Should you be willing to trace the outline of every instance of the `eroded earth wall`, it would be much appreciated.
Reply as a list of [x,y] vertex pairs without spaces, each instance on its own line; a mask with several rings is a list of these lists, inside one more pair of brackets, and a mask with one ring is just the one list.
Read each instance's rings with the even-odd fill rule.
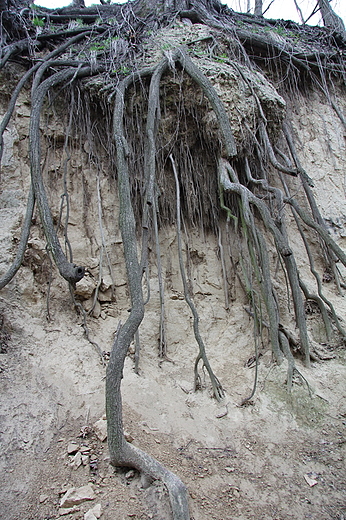
[[[253,495],[264,518],[272,517],[268,507],[278,503],[263,475],[289,476],[299,490],[300,481],[293,476],[304,469],[286,467],[282,474],[271,466],[276,445],[293,446],[295,440],[286,436],[288,431],[315,427],[324,413],[346,414],[344,361],[339,357],[313,367],[310,373],[301,367],[319,398],[307,403],[302,399],[292,407],[284,395],[285,368],[274,367],[265,337],[259,376],[259,396],[251,408],[239,408],[240,401],[251,393],[254,372],[245,364],[254,354],[252,322],[244,307],[248,303],[236,277],[229,276],[230,309],[226,311],[222,273],[217,237],[193,229],[189,231],[190,264],[188,273],[200,319],[200,325],[210,361],[226,392],[225,401],[219,404],[210,398],[209,382],[206,375],[203,392],[193,393],[193,365],[197,350],[193,334],[191,313],[184,299],[178,260],[175,228],[163,228],[159,234],[164,282],[168,361],[158,360],[159,316],[160,306],[154,248],[150,252],[150,283],[151,297],[140,332],[141,349],[139,374],[134,374],[132,352],[126,360],[123,387],[126,427],[138,443],[181,473],[191,489],[193,518],[223,518],[225,507],[239,518],[253,518],[249,504]],[[58,513],[59,493],[70,485],[83,485],[91,479],[90,466],[73,468],[65,450],[69,439],[78,439],[81,427],[89,427],[104,414],[104,387],[105,371],[96,348],[86,337],[81,314],[74,310],[67,285],[50,262],[38,215],[35,211],[24,263],[14,279],[0,292],[0,309],[11,340],[3,342],[0,356],[2,453],[0,471],[7,476],[2,480],[1,505],[5,518],[49,518]],[[69,141],[69,158],[65,149],[66,115],[58,103],[48,108],[41,122],[44,176],[54,219],[58,223],[65,169],[70,207],[68,233],[75,263],[86,266],[86,277],[77,285],[76,296],[89,314],[87,320],[90,338],[99,345],[102,352],[109,352],[119,323],[127,319],[129,304],[121,237],[118,226],[118,207],[116,183],[104,150],[99,150],[98,164],[93,161],[87,136],[80,135]],[[313,181],[317,203],[330,231],[341,247],[346,248],[346,154],[345,129],[333,109],[317,92],[287,101],[301,162]],[[4,273],[13,259],[20,234],[30,182],[28,139],[30,109],[28,92],[24,89],[18,99],[13,117],[5,133],[0,184],[0,274]],[[300,509],[293,502],[285,483],[281,511],[285,518],[303,518],[300,512],[321,511],[321,499],[314,495],[309,507],[301,498]],[[303,244],[287,208],[290,240],[301,272],[311,281]],[[14,66],[1,81],[1,116],[5,113],[12,86],[22,71]],[[342,319],[345,315],[345,303],[332,284],[325,283],[326,294],[335,304]],[[309,325],[313,340],[318,344],[325,342],[321,325],[311,316]],[[216,451],[209,451],[210,461],[201,456],[212,448],[233,450],[234,460],[226,450],[223,466],[215,466]],[[132,512],[126,493],[118,488],[120,519]],[[101,485],[99,495],[106,519],[112,506]],[[290,192],[298,197],[302,189],[298,180],[289,178]],[[178,450],[191,448],[197,442],[199,450],[179,460]],[[132,491],[137,511],[150,515],[136,493]],[[251,480],[251,471],[263,486],[260,500]],[[104,445],[99,464],[107,464],[107,451]],[[337,485],[334,498],[337,504],[343,501]],[[312,249],[317,253],[317,239],[310,233]],[[112,474],[110,468],[102,470],[103,482]],[[335,462],[335,471],[342,472],[340,455]],[[340,95],[338,102],[346,112],[346,99]],[[239,476],[240,458],[243,465],[243,480],[237,481]],[[94,477],[94,486],[100,486],[100,473]],[[140,518],[164,518],[151,509],[153,515]],[[278,276],[278,287],[285,282]],[[332,406],[338,400],[337,412]],[[316,264],[323,265],[317,255]]]

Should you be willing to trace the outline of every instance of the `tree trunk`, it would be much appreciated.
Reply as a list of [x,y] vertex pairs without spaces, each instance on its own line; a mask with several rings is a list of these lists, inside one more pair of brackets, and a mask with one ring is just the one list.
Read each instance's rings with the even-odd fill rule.
[[254,15],[257,16],[263,16],[262,12],[263,4],[262,0],[255,0],[255,4]]
[[325,27],[329,28],[341,34],[346,38],[346,32],[344,23],[342,19],[335,13],[330,4],[328,0],[318,0],[319,7]]

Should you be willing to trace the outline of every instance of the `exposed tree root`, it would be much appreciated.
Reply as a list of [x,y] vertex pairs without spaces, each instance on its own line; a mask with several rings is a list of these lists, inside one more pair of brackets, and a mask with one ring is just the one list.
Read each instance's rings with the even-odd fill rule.
[[21,265],[23,260],[30,232],[30,229],[35,202],[35,198],[32,185],[31,185],[28,198],[25,217],[23,222],[21,235],[17,250],[16,256],[12,264],[8,270],[0,279],[0,289],[4,288],[12,279],[14,277]]
[[[259,359],[259,353],[258,344],[260,333],[261,328],[262,330],[262,322],[261,318],[257,314],[256,305],[253,305],[254,311],[251,313],[254,319],[254,335],[255,357],[255,373],[253,387],[251,394],[247,398],[243,399],[240,405],[242,406],[249,402],[254,396],[256,392],[257,388],[258,379]],[[269,324],[268,327],[269,329]]]
[[[297,214],[292,207],[292,212],[299,232],[303,241],[307,254],[309,260],[310,270],[316,281],[318,294],[316,295],[310,292],[305,284],[300,278],[299,282],[306,299],[315,301],[319,307],[324,323],[326,331],[327,339],[329,342],[332,338],[332,333],[331,322],[325,305],[327,305],[332,316],[336,327],[344,339],[346,338],[345,332],[343,328],[332,304],[325,296],[323,293],[321,279],[315,267],[311,250]],[[286,195],[290,196],[288,189],[283,179],[281,179],[285,189]]]
[[73,285],[84,277],[84,268],[71,263],[67,259],[61,248],[55,229],[49,205],[41,174],[41,159],[39,129],[40,117],[41,108],[47,91],[53,86],[70,79],[75,76],[90,75],[91,71],[85,67],[79,71],[73,68],[58,72],[39,85],[33,94],[32,99],[32,109],[30,121],[30,130],[29,134],[30,144],[30,157],[32,181],[42,224],[50,251],[61,275],[70,283]]
[[165,308],[164,285],[162,271],[161,255],[159,239],[159,235],[157,213],[157,205],[156,200],[154,200],[153,217],[153,224],[155,240],[156,256],[157,261],[158,281],[159,287],[160,309],[160,320],[159,329],[160,333],[159,338],[159,345],[158,347],[159,357],[163,359],[168,359],[167,354],[166,328],[165,323]]
[[199,347],[199,353],[196,359],[194,367],[195,379],[195,389],[201,388],[201,378],[198,371],[199,362],[202,361],[203,365],[207,371],[211,381],[213,392],[213,396],[219,401],[225,396],[221,384],[215,375],[208,360],[204,343],[199,330],[199,318],[197,310],[191,298],[189,293],[183,258],[182,255],[181,232],[181,221],[180,198],[180,192],[178,175],[173,157],[170,155],[170,159],[174,174],[176,185],[177,213],[177,230],[178,252],[181,277],[182,279],[185,299],[190,308],[193,315],[193,326],[195,338]]
[[[248,228],[252,230],[253,237],[258,237],[254,222],[250,205],[252,205],[257,209],[266,228],[272,233],[276,247],[284,262],[290,285],[294,306],[297,325],[300,332],[301,348],[304,353],[306,366],[309,366],[310,362],[309,346],[303,302],[299,285],[298,273],[294,257],[286,236],[277,226],[272,218],[268,209],[264,202],[257,197],[243,185],[239,183],[237,176],[234,170],[226,160],[220,159],[218,169],[219,181],[223,189],[239,195],[241,199],[241,207],[244,220]],[[274,354],[278,355],[278,327],[273,323],[277,323],[275,305],[271,303],[272,299],[271,295],[273,290],[267,287],[265,301],[269,318],[273,326],[270,326],[272,346],[274,350]],[[261,269],[263,269],[262,274],[264,280],[268,278],[269,274],[267,263],[263,252],[267,248],[263,246],[259,248],[262,255]],[[270,278],[264,282],[270,284]],[[230,181],[229,175],[232,177]]]
[[[35,91],[39,84],[45,71],[49,66],[60,64],[60,62],[56,63],[53,62],[53,58],[60,56],[69,47],[85,37],[89,32],[84,32],[70,39],[49,53],[40,61],[31,67],[22,77],[16,86],[9,102],[7,111],[2,120],[0,126],[0,163],[2,158],[3,148],[3,134],[10,120],[19,94],[26,83],[35,72],[40,71],[36,75],[32,90]],[[14,47],[17,52],[19,47]]]
[[108,439],[111,463],[115,465],[121,465],[134,467],[155,479],[161,479],[165,484],[169,493],[174,520],[189,520],[189,514],[186,488],[179,478],[167,470],[153,458],[128,443],[124,437],[122,421],[122,407],[120,387],[125,357],[131,342],[144,316],[144,305],[141,281],[142,277],[137,255],[135,220],[132,207],[127,160],[127,147],[125,143],[123,128],[123,106],[125,89],[130,80],[125,80],[119,87],[116,98],[114,114],[114,135],[117,151],[117,164],[120,210],[120,227],[122,235],[127,273],[132,307],[128,319],[121,328],[113,345],[107,370],[106,385],[106,404],[108,431]]
[[[106,375],[106,400],[110,457],[113,465],[131,466],[155,479],[161,479],[168,489],[174,520],[189,520],[187,489],[179,478],[167,470],[157,461],[126,441],[123,434],[121,384],[125,358],[132,340],[136,339],[135,370],[139,370],[139,328],[144,316],[144,307],[150,297],[148,254],[150,240],[155,243],[160,301],[159,356],[168,360],[165,327],[164,283],[160,254],[159,230],[162,220],[160,213],[171,194],[160,190],[160,182],[173,193],[172,220],[176,220],[179,263],[186,301],[192,311],[194,333],[199,349],[194,368],[195,389],[201,388],[200,363],[207,370],[215,397],[219,400],[224,396],[222,385],[211,369],[199,328],[199,316],[189,289],[188,270],[183,259],[181,221],[217,232],[223,280],[226,310],[230,308],[229,284],[237,277],[250,302],[249,314],[254,318],[256,370],[253,391],[243,403],[253,397],[257,387],[259,344],[262,328],[267,327],[273,355],[279,364],[285,356],[288,362],[287,385],[291,391],[294,373],[307,382],[296,367],[293,352],[299,350],[309,367],[311,354],[303,299],[315,301],[321,313],[328,341],[332,339],[335,327],[345,340],[346,334],[332,304],[323,294],[322,283],[301,221],[318,235],[326,265],[331,269],[340,292],[345,284],[338,272],[336,261],[346,266],[346,255],[329,235],[311,190],[312,181],[301,166],[288,125],[283,124],[283,129],[290,155],[274,146],[270,124],[254,83],[242,72],[245,66],[251,74],[255,64],[264,65],[267,73],[294,89],[309,79],[323,92],[345,127],[345,119],[329,93],[328,82],[336,76],[345,82],[344,42],[321,29],[300,28],[291,22],[265,20],[262,16],[239,15],[217,1],[199,0],[192,4],[184,0],[156,5],[144,0],[126,4],[54,11],[39,8],[35,15],[48,24],[42,34],[37,34],[29,15],[21,16],[18,28],[7,19],[6,37],[8,41],[0,55],[0,70],[11,60],[22,58],[29,66],[13,93],[0,127],[0,160],[3,149],[3,136],[22,88],[33,75],[29,146],[32,183],[20,241],[13,265],[0,280],[0,289],[10,281],[21,264],[28,239],[33,210],[36,202],[49,250],[61,274],[70,284],[70,290],[84,276],[84,268],[73,263],[72,248],[67,235],[69,213],[66,174],[58,228],[63,219],[63,201],[67,203],[64,226],[65,254],[59,241],[49,205],[41,169],[40,114],[49,89],[102,73],[102,88],[98,86],[98,96],[109,94],[108,102],[115,96],[113,125],[120,210],[119,221],[122,237],[131,303],[129,318],[118,329],[111,353]],[[226,62],[240,62],[233,67],[255,100],[254,124],[246,129],[247,141],[238,152],[226,109],[211,82],[190,57],[188,46],[163,51],[164,57],[153,66],[140,68],[145,52],[144,43],[150,32],[163,27],[172,27],[179,16],[213,28],[213,37],[228,41]],[[300,276],[286,230],[284,209],[290,206],[304,243],[311,271],[317,286],[316,295]],[[286,281],[288,307],[292,300],[299,340],[282,323],[282,311],[274,281],[273,257],[277,258],[275,274],[279,272]],[[178,121],[167,142],[159,132],[162,108],[182,119],[186,118],[185,129],[194,122],[198,133],[194,153],[182,133],[183,123]],[[142,107],[137,116],[137,133],[124,125],[128,88],[140,82]],[[94,297],[96,302],[102,279],[103,255],[107,253],[102,221],[102,206],[97,152],[90,155],[98,171],[96,183],[101,240],[99,278]],[[176,112],[160,96],[160,86],[167,81],[171,70],[181,78]],[[291,196],[285,175],[300,178],[312,215]],[[201,137],[204,121],[200,112],[211,107],[215,115],[218,128],[211,137]],[[204,99],[189,112],[186,107],[183,90],[186,78]],[[236,261],[223,245],[223,234],[230,250],[231,234],[240,241],[239,271]],[[61,45],[35,62],[33,47],[38,51],[63,40]],[[84,308],[75,301],[82,312],[85,334],[104,359],[99,346],[90,340]],[[141,259],[138,259],[136,224],[142,227]],[[67,170],[69,133],[72,120],[71,114],[65,142],[65,175]],[[71,28],[64,24],[78,19],[89,25]],[[274,176],[281,178],[283,190],[270,180]],[[54,21],[60,29],[54,32],[46,28]],[[112,147],[108,140],[105,151],[112,156]],[[144,274],[147,291],[146,302],[143,296]],[[316,44],[311,42],[311,34],[320,36]],[[209,203],[207,219],[202,200]],[[286,31],[303,40],[302,46]],[[203,199],[200,190],[210,190]],[[209,48],[209,55],[215,58],[215,51]],[[281,30],[287,35],[278,39]],[[69,49],[69,58],[62,56]]]
[[[283,123],[283,131],[286,139],[294,162],[298,169],[306,197],[310,207],[313,219],[328,233],[323,219],[318,208],[313,194],[311,189],[312,183],[299,161],[292,136],[287,124]],[[343,294],[340,287],[342,283],[336,266],[337,256],[331,250],[325,242],[320,237],[321,246],[327,265],[329,265],[332,271],[340,294]]]
[[289,392],[291,392],[293,384],[293,377],[295,373],[297,374],[302,381],[306,383],[309,393],[311,398],[311,392],[309,384],[306,379],[296,367],[295,364],[294,358],[290,349],[289,342],[286,335],[280,330],[279,334],[281,346],[283,352],[288,361],[287,380],[287,387]]

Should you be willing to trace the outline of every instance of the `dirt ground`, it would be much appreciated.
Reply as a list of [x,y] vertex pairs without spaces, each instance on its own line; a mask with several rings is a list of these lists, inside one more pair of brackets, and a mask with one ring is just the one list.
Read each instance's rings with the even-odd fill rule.
[[[285,367],[273,364],[269,352],[262,352],[259,374],[259,387],[254,399],[245,407],[238,405],[251,389],[254,370],[244,365],[251,352],[239,349],[239,341],[231,344],[227,362],[216,367],[226,392],[225,401],[218,403],[210,397],[207,380],[205,391],[194,393],[192,389],[192,365],[188,347],[185,357],[178,357],[178,348],[171,353],[173,362],[159,364],[154,351],[144,344],[139,375],[134,374],[132,358],[127,358],[123,388],[125,428],[135,444],[151,454],[180,476],[189,489],[191,516],[193,520],[256,519],[290,520],[297,519],[341,520],[346,518],[346,447],[345,350],[340,347],[334,351],[335,357],[313,365],[309,371],[297,364],[311,385],[311,398],[306,385],[297,381],[290,396],[285,389]],[[16,303],[14,295],[10,301],[1,300],[9,334],[3,339],[0,360],[2,456],[0,462],[2,481],[0,500],[1,517],[10,520],[84,519],[84,513],[97,504],[101,504],[103,520],[146,519],[167,520],[171,518],[167,495],[161,484],[155,482],[146,489],[138,473],[127,469],[116,470],[109,465],[106,442],[101,442],[93,430],[93,423],[104,414],[103,391],[105,370],[92,347],[84,338],[80,326],[67,307],[49,324],[42,318],[31,316]],[[74,512],[61,516],[58,503],[68,488],[83,486],[91,482],[97,498],[78,505]],[[68,444],[74,440],[81,451],[88,455],[83,464],[76,468],[74,455],[68,455]]]

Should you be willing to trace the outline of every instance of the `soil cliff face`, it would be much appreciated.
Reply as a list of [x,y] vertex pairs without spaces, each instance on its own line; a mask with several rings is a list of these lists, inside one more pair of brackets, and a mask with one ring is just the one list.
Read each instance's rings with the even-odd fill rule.
[[[190,228],[188,273],[210,361],[227,394],[221,404],[211,399],[208,377],[203,381],[204,391],[193,392],[193,364],[197,352],[190,311],[183,297],[174,227],[161,227],[160,243],[164,282],[168,360],[158,360],[158,315],[160,307],[155,262],[150,263],[149,277],[151,296],[140,331],[141,348],[138,375],[134,371],[133,351],[126,360],[123,384],[126,430],[133,440],[179,474],[189,488],[193,519],[312,518],[341,519],[345,513],[345,431],[346,411],[345,388],[345,352],[341,346],[328,351],[322,326],[314,308],[307,309],[309,331],[316,350],[325,359],[308,370],[297,361],[300,370],[311,386],[311,397],[305,385],[295,385],[290,395],[285,390],[286,365],[274,365],[264,333],[260,359],[258,391],[248,407],[239,407],[239,403],[251,393],[254,372],[250,359],[254,354],[252,321],[245,309],[247,302],[237,278],[229,279],[229,310],[225,308],[224,288],[217,236]],[[66,283],[51,265],[37,215],[33,221],[25,262],[16,276],[0,293],[1,329],[0,379],[1,395],[2,484],[0,507],[3,518],[18,519],[79,518],[92,506],[86,500],[70,511],[59,507],[60,496],[71,487],[81,487],[91,481],[96,495],[91,504],[101,503],[102,518],[170,518],[167,496],[159,484],[146,487],[135,472],[116,472],[108,465],[106,444],[98,438],[93,424],[104,415],[104,370],[95,342],[103,352],[109,352],[119,323],[126,321],[129,305],[121,238],[117,218],[118,208],[116,183],[111,164],[102,148],[98,149],[96,162],[93,144],[83,132],[71,136],[67,155],[65,144],[67,114],[57,101],[47,108],[41,122],[45,182],[49,192],[54,221],[58,224],[65,178],[69,194],[68,234],[76,264],[86,266],[86,276],[76,287],[76,297],[87,313],[88,340],[81,315],[74,310]],[[346,249],[346,227],[345,130],[335,112],[315,91],[287,101],[303,166],[313,181],[317,203],[330,232],[342,248]],[[15,114],[4,136],[0,201],[0,274],[6,270],[15,254],[30,184],[30,173],[27,144],[30,110],[25,89],[18,99]],[[288,234],[301,272],[310,280],[303,244],[291,217]],[[325,272],[325,292],[343,318],[346,305]],[[20,69],[14,67],[0,78],[1,97],[6,101]],[[299,197],[300,182],[290,177],[290,191]],[[309,232],[312,250],[317,252],[317,239]],[[225,78],[220,64],[211,74]],[[338,103],[346,111],[346,100],[340,93]],[[285,103],[278,96],[275,101],[284,111]],[[67,448],[70,441],[78,443],[75,451]],[[321,259],[316,255],[315,264],[321,269]],[[286,282],[278,276],[278,287]],[[5,102],[0,108],[2,115],[6,109]],[[290,320],[289,308],[284,319]]]

